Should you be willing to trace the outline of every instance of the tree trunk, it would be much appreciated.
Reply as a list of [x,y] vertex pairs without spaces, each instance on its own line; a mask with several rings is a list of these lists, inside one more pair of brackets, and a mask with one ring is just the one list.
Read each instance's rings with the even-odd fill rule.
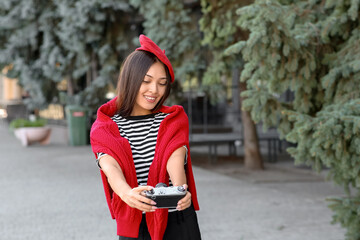
[[[242,124],[243,128],[244,146],[244,167],[248,169],[255,170],[263,170],[264,168],[263,160],[260,151],[258,139],[257,132],[255,124],[251,118],[250,113],[246,111],[242,111],[241,114]],[[242,92],[247,89],[246,88],[246,83],[242,82],[241,81],[239,85],[240,87],[240,91]],[[242,104],[243,98],[240,98]]]
[[67,80],[67,95],[70,96],[74,96],[74,82],[72,77],[71,74],[70,74]]
[[92,70],[89,68],[86,73],[86,87],[89,87],[91,85],[92,79],[92,72],[91,74]]
[[70,97],[74,96],[75,92],[75,86],[73,77],[72,73],[73,75],[73,67],[75,63],[74,64],[74,59],[72,59],[71,62],[68,72],[67,85],[67,95]]
[[91,64],[91,71],[90,76],[87,80],[87,87],[89,87],[93,81],[97,78],[98,74],[98,64],[97,57],[95,53],[96,52],[92,52],[91,59],[92,57]]
[[238,67],[234,67],[232,71],[232,110],[233,114],[232,119],[233,123],[233,127],[237,127],[239,125],[240,121],[239,110],[240,112],[240,100],[239,96],[240,96],[239,82],[240,74],[240,70]]

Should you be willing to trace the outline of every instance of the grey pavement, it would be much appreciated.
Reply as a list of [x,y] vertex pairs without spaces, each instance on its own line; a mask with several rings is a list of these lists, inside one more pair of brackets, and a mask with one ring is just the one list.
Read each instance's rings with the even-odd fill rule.
[[[72,147],[57,140],[57,131],[53,131],[52,142],[47,146],[35,145],[23,148],[19,141],[9,132],[5,123],[0,122],[0,148],[1,152],[0,163],[0,240],[28,239],[33,240],[61,240],[65,239],[94,240],[117,239],[115,222],[111,218],[107,207],[100,177],[90,146]],[[212,168],[194,167],[195,178],[197,185],[200,208],[198,216],[201,231],[204,240],[344,240],[345,230],[338,225],[331,225],[332,212],[327,206],[326,197],[339,195],[343,192],[331,183],[324,180],[323,175],[317,175],[306,169],[298,169],[287,163],[268,164],[266,172],[250,172],[232,165],[216,166]]]

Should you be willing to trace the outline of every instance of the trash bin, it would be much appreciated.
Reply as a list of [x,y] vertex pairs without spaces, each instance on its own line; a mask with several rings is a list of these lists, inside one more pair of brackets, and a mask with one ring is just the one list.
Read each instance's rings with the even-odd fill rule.
[[87,145],[88,141],[87,122],[87,110],[85,107],[74,105],[69,105],[65,107],[65,111],[67,120],[68,128],[68,136],[70,145],[74,146]]

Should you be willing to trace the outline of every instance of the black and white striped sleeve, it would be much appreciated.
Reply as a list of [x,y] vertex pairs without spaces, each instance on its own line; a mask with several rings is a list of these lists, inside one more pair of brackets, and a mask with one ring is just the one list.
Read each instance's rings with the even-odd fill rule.
[[183,146],[186,150],[184,163],[185,166],[187,164],[188,154],[188,149],[186,145]]
[[96,163],[99,168],[101,169],[101,167],[99,163],[100,158],[106,155],[108,155],[108,154],[100,152],[98,153],[97,154]]

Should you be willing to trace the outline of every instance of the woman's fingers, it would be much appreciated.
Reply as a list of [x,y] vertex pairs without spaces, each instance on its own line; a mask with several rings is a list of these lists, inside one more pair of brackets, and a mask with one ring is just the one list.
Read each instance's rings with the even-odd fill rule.
[[191,193],[189,192],[187,192],[185,196],[185,197],[180,200],[179,201],[176,209],[180,211],[183,210],[188,209],[186,208],[190,207],[191,203]]
[[134,200],[131,207],[135,208],[142,211],[148,212],[152,212],[156,210],[157,208],[155,206],[144,203],[138,200]]
[[[183,210],[184,210],[191,206],[191,193],[188,191],[187,191],[185,196],[180,200],[178,202],[176,209],[180,211]],[[183,185],[186,190],[187,190],[188,186],[185,184]]]
[[135,195],[137,199],[137,200],[150,205],[156,205],[156,203],[152,200],[150,199],[145,196],[145,191],[149,191],[154,188],[150,186],[140,186],[138,187],[133,189],[136,193]]
[[145,191],[150,190],[154,187],[148,186],[140,186],[130,190],[125,196],[123,200],[127,203],[130,207],[138,209],[142,211],[149,212],[155,211],[156,207],[156,203],[152,200],[144,196],[143,193]]
[[[141,211],[148,212],[153,212],[157,209],[156,204],[153,200],[150,199],[145,196],[145,191],[149,191],[154,187],[148,186],[140,186],[130,190],[127,194],[125,194],[123,201],[127,203],[130,207],[135,208]],[[186,209],[191,206],[191,194],[188,190],[184,197],[180,200],[178,202],[176,209],[180,211]],[[185,184],[182,186],[187,190],[188,186]]]

